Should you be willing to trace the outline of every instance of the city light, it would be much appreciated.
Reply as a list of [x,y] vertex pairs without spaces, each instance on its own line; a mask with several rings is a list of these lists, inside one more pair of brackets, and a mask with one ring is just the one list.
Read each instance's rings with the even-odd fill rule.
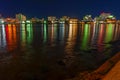
[[81,23],[85,24],[83,23],[90,23],[88,24],[97,23],[120,23],[120,21],[116,19],[117,18],[113,15],[109,13],[101,13],[100,15],[93,18],[92,15],[88,14],[90,15],[85,15],[83,18],[83,19],[68,17],[70,16],[63,16],[60,18],[55,17],[57,16],[48,16],[47,19],[43,18],[41,18],[41,19],[36,17],[29,19],[27,19],[27,17],[21,13],[17,14],[16,14],[15,18],[0,18],[0,24],[9,23],[23,23],[23,24],[27,23],[31,24],[29,23],[35,23],[48,24],[46,23],[51,24],[59,24],[57,23],[62,24],[67,24],[65,23],[70,24],[76,24],[77,22],[77,24]]
[[25,24],[25,21],[22,21],[22,24]]
[[31,21],[27,20],[26,23],[31,23]]

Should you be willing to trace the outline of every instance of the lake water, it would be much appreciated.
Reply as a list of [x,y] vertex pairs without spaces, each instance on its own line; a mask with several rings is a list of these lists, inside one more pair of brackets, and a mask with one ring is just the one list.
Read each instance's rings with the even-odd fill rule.
[[75,76],[77,74],[81,72],[88,71],[93,71],[99,67],[107,60],[117,53],[116,52],[120,51],[113,46],[115,45],[110,43],[120,40],[120,25],[118,24],[5,24],[7,25],[2,24],[1,26],[0,24],[0,80],[63,80],[67,78],[71,78]]

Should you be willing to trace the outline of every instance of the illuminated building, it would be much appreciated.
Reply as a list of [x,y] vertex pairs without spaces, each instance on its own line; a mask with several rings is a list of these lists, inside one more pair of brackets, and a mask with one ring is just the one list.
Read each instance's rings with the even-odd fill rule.
[[108,16],[112,15],[109,13],[101,13],[99,17],[100,22],[101,21],[105,21],[108,17]]
[[78,23],[78,19],[76,18],[71,18],[69,21],[70,24]]
[[26,16],[20,13],[18,14],[16,14],[16,20],[21,21],[26,21]]
[[29,24],[32,22],[30,20],[26,20],[26,23]]
[[88,22],[94,21],[93,20],[91,15],[87,15],[83,17],[83,21]]
[[34,23],[42,21],[40,19],[35,17],[36,18],[33,18],[30,20]]
[[5,18],[4,21],[4,23],[15,23],[16,20],[13,18]]
[[108,16],[108,18],[106,20],[107,23],[115,23],[116,22],[116,18],[112,15]]
[[5,22],[4,19],[0,13],[0,24],[3,24]]
[[43,18],[39,20],[41,21],[39,22],[43,23],[47,23],[47,21]]
[[111,23],[116,22],[116,20],[115,16],[110,14],[111,13],[101,13],[97,20],[101,23],[105,23],[105,22],[109,23],[113,22]]
[[54,16],[49,16],[48,19],[48,21],[55,21],[56,19],[56,17]]
[[54,16],[49,16],[48,19],[49,23],[55,23],[57,20],[58,19]]
[[2,19],[0,19],[0,24],[4,24],[4,20]]
[[[81,23],[82,24],[87,23],[91,23],[89,24],[94,23],[120,23],[120,21],[115,19],[117,18],[115,16],[110,14],[111,13],[101,13],[101,14],[93,19],[91,15],[85,15],[82,20],[79,21],[77,18],[71,18],[67,16],[63,16],[60,18],[59,19],[54,16],[48,16],[47,19],[42,18],[40,19],[35,17],[30,19],[29,21],[35,23],[46,23],[44,24],[49,23],[61,23],[59,24],[64,23],[69,23],[67,24],[72,23]],[[22,23],[26,24],[26,21],[28,21],[26,18],[26,16],[20,13],[15,15],[17,16],[14,18],[8,17],[10,18],[2,18],[0,14],[0,24],[7,23]]]
[[67,23],[69,21],[70,17],[66,16],[62,16],[64,17],[60,18],[59,23]]

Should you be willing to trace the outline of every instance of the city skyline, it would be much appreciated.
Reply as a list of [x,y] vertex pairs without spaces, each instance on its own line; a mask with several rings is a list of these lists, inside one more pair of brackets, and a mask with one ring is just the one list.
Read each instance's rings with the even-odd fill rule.
[[15,19],[17,15],[24,16],[27,18],[25,19],[37,18],[40,19],[48,19],[48,17],[54,17],[58,19],[62,18],[63,17],[67,17],[76,19],[80,19],[81,20],[85,18],[83,17],[91,17],[93,19],[101,16],[102,14],[103,17],[108,16],[113,16],[117,19],[116,15],[109,13],[104,12],[100,13],[100,14],[95,16],[94,18],[93,15],[89,14],[86,14],[80,18],[78,17],[72,17],[67,15],[63,15],[59,16],[59,17],[54,15],[52,16],[40,17],[42,18],[38,17],[30,17],[28,18],[28,16],[22,13],[17,13],[13,15],[15,16],[11,16],[7,17],[3,16],[3,14],[0,14],[0,18],[2,19],[3,18],[14,18]]
[[41,17],[39,18],[50,16],[55,16],[59,17],[65,15],[72,17],[74,17],[81,18],[87,14],[89,14],[93,15],[93,17],[97,16],[101,13],[104,12],[108,12],[113,14],[116,15],[117,18],[120,19],[120,13],[119,15],[120,8],[118,6],[120,1],[119,0],[113,1],[114,0],[110,1],[102,1],[104,0],[98,1],[94,0],[90,1],[86,0],[82,1],[77,0],[71,1],[73,0],[54,0],[50,1],[46,0],[45,1],[43,0],[39,0],[41,1],[37,0],[33,1],[23,0],[19,1],[15,0],[10,1],[6,0],[1,0],[0,7],[1,7],[0,12],[0,13],[4,15],[2,16],[9,17],[11,16],[14,17],[14,14],[18,13],[22,13],[28,16],[28,18],[33,17]]
[[0,15],[1,17],[0,18],[0,24],[2,24],[6,23],[4,24],[9,23],[33,23],[31,22],[36,23],[36,22],[39,23],[45,23],[46,25],[46,23],[50,24],[53,23],[51,24],[56,23],[71,23],[69,24],[76,23],[84,23],[88,22],[89,23],[94,23],[92,22],[97,23],[95,22],[100,23],[119,23],[120,21],[116,19],[116,17],[110,13],[101,13],[100,15],[93,18],[92,15],[87,15],[83,16],[83,18],[82,19],[76,18],[72,18],[68,16],[63,16],[60,18],[55,17],[57,16],[48,16],[46,20],[46,18],[40,18],[42,19],[38,18],[34,18],[28,19],[26,15],[19,13],[20,14],[16,14],[15,17],[16,18],[9,17],[11,18],[6,18],[2,17],[2,15]]

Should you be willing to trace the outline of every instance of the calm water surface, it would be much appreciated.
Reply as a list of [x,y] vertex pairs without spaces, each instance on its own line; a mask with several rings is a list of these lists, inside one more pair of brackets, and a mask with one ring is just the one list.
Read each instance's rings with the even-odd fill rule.
[[96,69],[108,59],[112,57],[115,53],[120,51],[113,46],[115,45],[110,43],[115,41],[120,40],[120,26],[117,24],[7,24],[5,25],[0,25],[0,80],[64,80],[64,79],[73,77],[80,72],[87,71],[92,71]]

